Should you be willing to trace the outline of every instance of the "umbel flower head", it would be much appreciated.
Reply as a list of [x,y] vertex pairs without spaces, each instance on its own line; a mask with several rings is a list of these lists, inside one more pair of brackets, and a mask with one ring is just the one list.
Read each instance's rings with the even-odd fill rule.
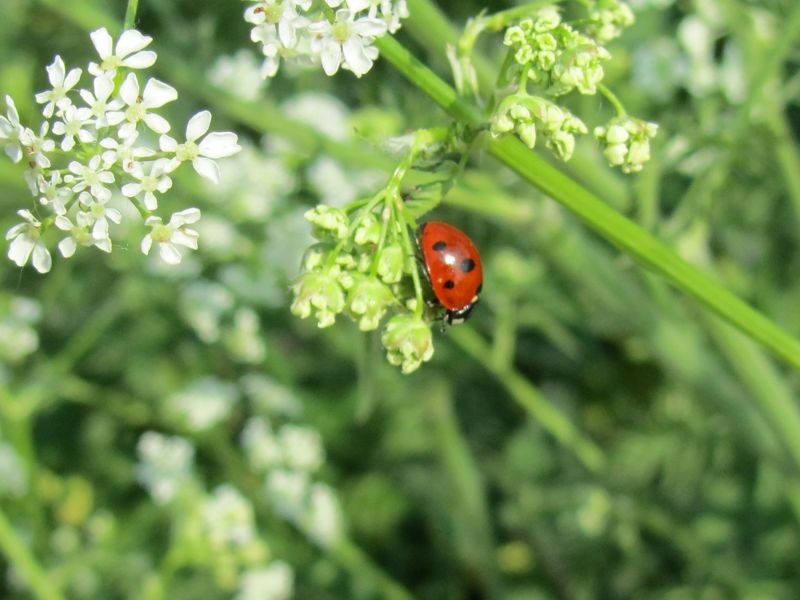
[[322,3],[309,0],[249,0],[250,5],[245,9],[244,20],[253,25],[251,40],[260,45],[264,57],[261,72],[263,78],[276,76],[282,61],[319,63],[327,75],[333,75],[341,69],[349,70],[359,78],[367,73],[378,56],[378,50],[374,45],[375,40],[388,32],[393,33],[400,29],[400,20],[409,16],[406,0],[324,0],[326,7]]
[[594,135],[604,144],[604,155],[611,166],[620,167],[623,172],[630,173],[641,171],[645,162],[650,159],[650,139],[654,138],[658,130],[657,124],[634,118],[626,115],[614,118],[605,126],[595,128]]
[[421,364],[431,359],[434,351],[432,335],[430,325],[421,318],[413,314],[401,313],[389,320],[382,337],[382,343],[386,349],[388,361],[394,365],[399,365],[405,375],[418,369]]
[[[216,181],[218,177],[217,161],[240,151],[236,134],[227,132],[208,132],[212,115],[202,110],[191,118],[186,128],[186,142],[181,144],[165,134],[173,127],[159,111],[178,97],[177,91],[167,83],[136,73],[153,65],[158,55],[147,48],[153,39],[134,30],[124,31],[116,42],[104,27],[89,34],[100,60],[82,68],[68,69],[60,55],[47,67],[49,88],[36,94],[35,101],[42,105],[42,122],[35,130],[22,124],[12,98],[5,96],[6,114],[0,117],[0,144],[14,163],[26,159],[25,179],[33,197],[35,209],[18,211],[22,221],[7,231],[8,257],[21,267],[31,260],[35,269],[43,273],[49,271],[52,263],[47,241],[56,239],[63,258],[72,257],[79,248],[92,247],[111,253],[113,233],[111,226],[121,223],[123,213],[112,205],[123,196],[137,208],[149,229],[139,246],[146,255],[155,242],[162,260],[175,265],[182,259],[178,247],[197,249],[197,232],[186,227],[201,218],[198,208],[179,209],[164,223],[165,215],[158,215],[159,198],[173,187],[171,173],[188,161],[201,176]],[[160,134],[159,147],[149,147],[144,132]]]

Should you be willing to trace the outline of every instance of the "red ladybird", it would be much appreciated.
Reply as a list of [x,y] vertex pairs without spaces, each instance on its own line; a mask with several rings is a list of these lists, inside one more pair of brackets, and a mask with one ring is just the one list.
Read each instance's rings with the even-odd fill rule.
[[446,310],[445,323],[456,324],[465,321],[479,299],[483,280],[482,265],[478,251],[469,237],[456,227],[443,222],[431,221],[422,225],[419,231],[419,242],[428,276],[435,296]]

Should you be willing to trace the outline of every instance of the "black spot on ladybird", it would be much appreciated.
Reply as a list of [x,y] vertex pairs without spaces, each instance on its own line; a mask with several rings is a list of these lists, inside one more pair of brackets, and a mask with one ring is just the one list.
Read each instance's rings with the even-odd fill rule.
[[454,281],[450,280],[448,280],[444,283],[444,287],[448,289],[452,289],[456,286],[455,285]]
[[477,289],[476,294],[480,294],[482,291],[483,285],[482,281],[481,283]]
[[460,266],[461,271],[467,273],[472,271],[476,267],[474,260],[468,258],[463,260]]
[[447,248],[447,244],[443,241],[437,241],[437,242],[433,244],[432,248],[436,251],[442,251]]

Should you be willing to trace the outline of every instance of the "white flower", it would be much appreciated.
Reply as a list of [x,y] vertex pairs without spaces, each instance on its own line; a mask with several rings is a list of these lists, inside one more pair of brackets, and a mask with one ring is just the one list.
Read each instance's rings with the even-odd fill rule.
[[91,74],[97,77],[104,75],[112,79],[120,66],[132,69],[143,69],[151,66],[156,62],[157,56],[155,52],[142,50],[152,42],[151,37],[142,34],[136,30],[127,30],[122,33],[116,45],[112,50],[113,40],[106,28],[101,28],[90,33],[92,41],[101,59],[101,64],[90,63],[88,69]]
[[5,142],[5,152],[14,163],[18,163],[22,158],[22,151],[20,145],[20,137],[24,131],[24,127],[20,124],[18,112],[12,98],[6,94],[5,99],[7,107],[7,116],[0,115],[0,141]]
[[288,600],[292,597],[293,589],[293,573],[289,565],[281,561],[276,561],[265,568],[247,571],[242,575],[239,591],[233,600]]
[[230,414],[238,398],[238,391],[236,386],[213,377],[207,377],[194,382],[186,389],[176,394],[171,395],[167,400],[167,409],[169,413],[174,415],[189,429],[194,432],[200,432],[208,430],[226,419]]
[[310,487],[309,477],[306,473],[283,469],[276,469],[269,473],[266,483],[266,490],[275,507],[276,512],[285,518],[297,521],[302,515],[304,510],[304,501]]
[[49,122],[45,121],[41,126],[38,137],[33,130],[29,128],[25,128],[19,136],[19,141],[25,148],[29,165],[33,168],[39,169],[44,168],[48,168],[52,165],[46,153],[51,152],[55,149],[55,142],[47,137],[49,130]]
[[260,74],[260,67],[256,58],[252,51],[242,47],[235,54],[220,56],[214,63],[208,73],[208,78],[213,84],[239,98],[250,101],[258,100],[264,86],[264,81]]
[[92,220],[90,214],[79,211],[76,216],[76,223],[74,223],[65,215],[60,215],[56,216],[55,223],[56,227],[70,234],[61,240],[58,245],[58,249],[66,259],[74,255],[78,245],[86,247],[94,245],[106,252],[111,252],[111,243],[108,237],[107,224],[104,233],[102,229],[100,233],[105,235],[96,236],[88,230],[92,224]]
[[38,104],[45,104],[43,115],[47,118],[51,118],[57,105],[58,109],[64,109],[72,103],[66,95],[79,81],[82,71],[80,68],[73,68],[66,74],[64,62],[57,54],[52,64],[46,67],[49,81],[53,89],[38,93],[34,96]]
[[71,188],[73,192],[81,192],[88,189],[89,193],[99,201],[104,202],[111,198],[111,191],[103,184],[109,184],[115,181],[113,173],[104,169],[102,162],[101,156],[97,155],[90,159],[89,164],[85,165],[75,161],[70,162],[68,166],[70,173],[64,176],[64,182],[73,184]]
[[66,211],[65,202],[72,194],[71,190],[67,187],[61,185],[62,181],[61,175],[59,171],[51,171],[49,181],[39,174],[37,180],[37,187],[39,195],[39,201],[42,205],[50,207],[57,214],[64,214]]
[[115,164],[120,164],[123,170],[129,173],[133,171],[134,167],[138,164],[137,159],[150,157],[156,152],[149,148],[141,146],[133,147],[138,137],[138,132],[134,131],[132,135],[120,141],[110,137],[102,139],[99,146],[108,149],[101,156],[107,168]]
[[251,468],[259,472],[265,471],[281,463],[283,456],[283,451],[268,423],[263,418],[251,418],[244,427],[241,436],[241,444]]
[[[11,445],[0,442],[0,497],[10,497],[19,498],[23,496],[28,488],[28,479],[25,466],[23,462]],[[289,587],[291,590],[291,573],[289,573]]]
[[92,116],[91,110],[87,108],[78,108],[73,105],[69,105],[60,116],[62,120],[54,122],[53,129],[54,134],[64,136],[60,145],[61,149],[67,152],[74,148],[76,135],[83,144],[92,142],[95,138],[93,133],[83,127],[89,124]]
[[348,9],[341,9],[336,12],[336,19],[334,23],[323,20],[310,24],[308,29],[318,35],[313,42],[312,48],[319,53],[324,71],[328,75],[336,74],[342,64],[359,78],[369,71],[378,55],[378,50],[372,44],[375,38],[387,32],[386,22],[366,16],[357,18]]
[[124,122],[119,129],[119,136],[124,139],[133,135],[139,122],[143,121],[151,129],[157,133],[163,134],[170,130],[170,124],[166,119],[150,111],[178,98],[178,93],[174,88],[154,78],[149,79],[141,95],[139,81],[134,73],[129,73],[120,87],[119,95],[128,107],[125,111],[116,111],[108,112],[106,117],[109,124],[114,125]]
[[41,239],[41,223],[27,210],[20,210],[16,213],[23,218],[25,222],[17,224],[9,229],[6,235],[6,240],[10,240],[8,256],[17,266],[23,267],[33,255],[32,263],[35,269],[42,274],[50,270],[52,262],[50,254]]
[[[306,25],[307,21],[297,13],[297,6],[307,9],[310,5],[310,1],[296,2],[289,0],[266,0],[247,8],[245,12],[245,20],[257,26],[251,31],[251,40],[266,44],[274,44],[279,41],[284,48],[293,48],[297,43],[297,30]],[[281,46],[276,44],[268,53],[265,47],[264,52],[266,56],[274,56]]]
[[108,78],[104,76],[94,78],[93,85],[94,94],[86,89],[79,90],[79,93],[91,112],[91,114],[95,119],[95,126],[99,129],[108,126],[106,115],[107,111],[117,111],[122,108],[122,104],[117,98],[108,102],[114,90],[114,83]]
[[394,33],[401,28],[401,19],[408,18],[410,13],[409,12],[406,0],[371,0],[369,16],[375,17],[380,4],[380,12],[381,16],[386,23],[389,33]]
[[140,460],[136,470],[137,478],[141,484],[145,486],[155,501],[160,504],[169,503],[190,478],[194,455],[194,448],[188,441],[179,437],[169,437],[150,431],[142,435],[137,445],[137,450]]
[[343,531],[343,521],[338,499],[334,491],[328,485],[317,483],[312,487],[309,499],[309,506],[301,521],[300,525],[313,540],[324,547],[331,547],[341,538]]
[[197,222],[201,216],[200,210],[196,208],[190,208],[173,214],[168,223],[164,225],[161,218],[156,216],[148,217],[145,223],[152,229],[143,239],[141,243],[141,250],[145,255],[149,254],[153,242],[158,244],[161,258],[168,264],[179,264],[182,257],[177,245],[197,250],[197,240],[199,236],[196,231],[185,227],[185,225]]
[[312,472],[318,468],[324,460],[324,453],[321,438],[318,432],[310,428],[293,425],[284,425],[279,432],[279,438],[284,454],[286,464],[298,470]]
[[211,498],[206,501],[202,509],[204,527],[212,546],[216,549],[221,550],[231,546],[236,547],[245,546],[256,539],[256,533],[253,506],[237,489],[227,483],[215,489]]
[[146,209],[152,211],[156,210],[158,205],[155,193],[166,193],[172,186],[172,180],[166,173],[169,163],[165,158],[149,163],[149,172],[145,173],[142,163],[134,163],[130,171],[131,176],[139,181],[123,185],[121,189],[123,195],[130,198],[141,196]]
[[[97,200],[88,195],[84,192],[81,196],[81,203],[88,209],[83,213],[93,224],[92,235],[95,241],[95,245],[107,252],[110,252],[109,225],[108,220],[116,224],[120,224],[122,219],[122,214],[118,209],[108,206],[106,200]],[[98,240],[102,241],[102,245],[98,243]],[[88,198],[89,202],[85,202]]]
[[204,110],[194,115],[189,121],[186,128],[186,143],[180,144],[170,136],[162,135],[159,141],[161,151],[176,154],[169,170],[174,170],[180,162],[191,161],[194,168],[197,173],[215,183],[219,182],[219,167],[213,159],[218,159],[232,156],[241,150],[236,134],[229,132],[213,132],[206,134],[209,128],[211,120],[211,112]]

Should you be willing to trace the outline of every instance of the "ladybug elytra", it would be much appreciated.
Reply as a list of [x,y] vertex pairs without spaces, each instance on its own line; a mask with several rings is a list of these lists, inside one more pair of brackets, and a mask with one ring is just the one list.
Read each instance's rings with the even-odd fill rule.
[[470,238],[458,228],[440,221],[430,221],[421,226],[419,232],[419,241],[428,277],[434,294],[439,302],[446,310],[444,321],[448,324],[459,324],[466,320],[478,301],[482,288],[483,278],[482,265],[479,253]]

